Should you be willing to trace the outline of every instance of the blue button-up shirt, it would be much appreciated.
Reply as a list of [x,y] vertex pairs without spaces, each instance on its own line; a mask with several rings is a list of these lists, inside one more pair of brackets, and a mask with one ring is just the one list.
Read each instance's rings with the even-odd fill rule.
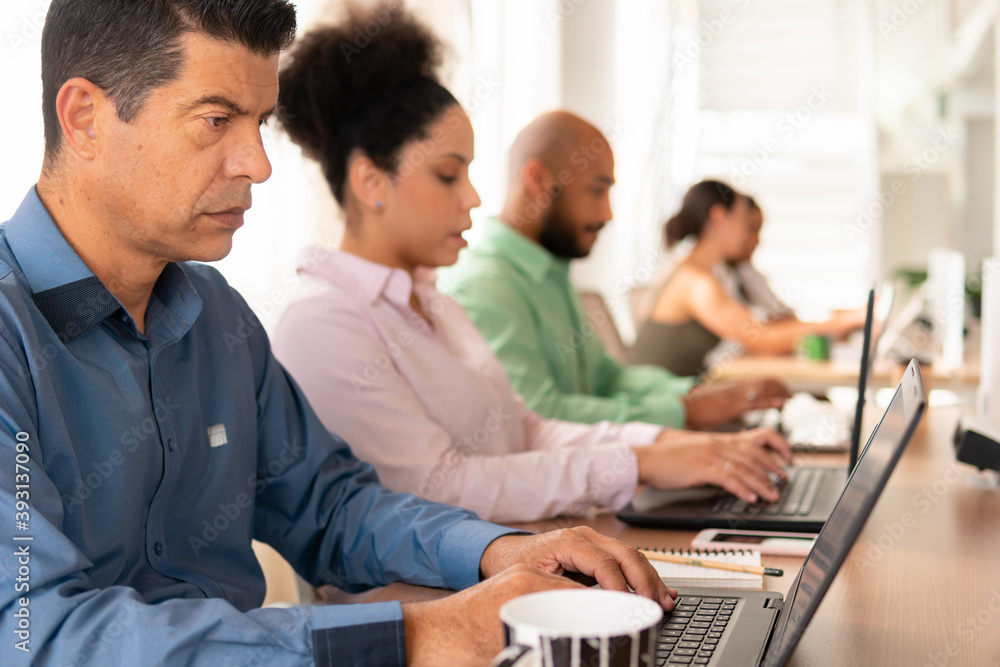
[[399,603],[260,609],[266,584],[251,548],[251,537],[273,545],[307,581],[357,590],[398,580],[459,589],[478,582],[480,557],[491,540],[512,530],[481,521],[469,512],[390,492],[378,484],[371,466],[357,460],[343,441],[325,430],[293,381],[272,356],[267,337],[249,308],[214,268],[196,264],[168,264],[157,282],[147,309],[145,335],[69,245],[32,189],[12,219],[0,228],[0,660],[3,664],[260,665],[406,664]]

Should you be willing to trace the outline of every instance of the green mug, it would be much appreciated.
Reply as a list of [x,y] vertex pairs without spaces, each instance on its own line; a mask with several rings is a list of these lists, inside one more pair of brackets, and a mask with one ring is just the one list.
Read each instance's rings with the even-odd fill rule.
[[798,346],[798,355],[803,358],[817,361],[830,359],[830,350],[831,340],[829,336],[814,334],[803,336],[799,341]]

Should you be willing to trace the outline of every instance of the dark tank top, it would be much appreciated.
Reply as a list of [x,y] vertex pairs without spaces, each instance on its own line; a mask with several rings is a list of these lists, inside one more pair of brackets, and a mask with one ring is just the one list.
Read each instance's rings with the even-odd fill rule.
[[700,374],[704,368],[706,354],[720,343],[720,338],[697,321],[692,320],[682,323],[663,323],[648,319],[640,327],[634,344],[628,354],[628,364],[651,364],[663,366],[678,376],[692,376]]

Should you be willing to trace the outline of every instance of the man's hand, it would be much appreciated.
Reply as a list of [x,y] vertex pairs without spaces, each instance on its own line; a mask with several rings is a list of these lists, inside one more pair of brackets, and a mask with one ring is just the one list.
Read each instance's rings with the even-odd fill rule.
[[630,586],[638,593],[654,600],[667,610],[671,610],[678,592],[666,587],[647,560],[635,548],[602,535],[586,526],[529,536],[510,535],[497,538],[484,552],[480,565],[486,581],[449,597],[431,602],[403,605],[408,664],[418,667],[437,665],[487,665],[503,647],[502,626],[499,620],[499,609],[507,601],[522,594],[557,589],[583,588],[580,584],[560,575],[572,573],[596,579],[604,589],[628,591]]
[[486,549],[481,560],[481,572],[488,578],[515,564],[524,563],[554,575],[575,574],[594,579],[605,589],[623,591],[634,589],[636,593],[655,601],[667,610],[671,610],[676,592],[666,587],[648,560],[633,547],[603,535],[588,527],[579,527],[529,536],[505,536],[497,539]]
[[406,639],[407,664],[413,667],[487,665],[504,647],[502,625],[499,619],[499,609],[506,601],[525,594],[548,590],[578,588],[584,587],[564,577],[544,572],[529,565],[517,565],[479,584],[450,596],[430,602],[403,605],[404,632]]
[[780,382],[774,379],[764,379],[751,381],[732,381],[696,386],[683,399],[687,420],[687,426],[694,428],[706,428],[732,421],[747,411],[757,409],[780,408],[790,395],[788,389]]
[[678,489],[709,484],[719,486],[748,502],[756,502],[758,496],[770,501],[777,501],[779,494],[767,475],[770,471],[784,477],[783,463],[790,463],[792,458],[788,443],[771,429],[756,429],[730,434],[681,431],[666,429],[652,445],[633,447],[637,457],[640,482],[662,489]]

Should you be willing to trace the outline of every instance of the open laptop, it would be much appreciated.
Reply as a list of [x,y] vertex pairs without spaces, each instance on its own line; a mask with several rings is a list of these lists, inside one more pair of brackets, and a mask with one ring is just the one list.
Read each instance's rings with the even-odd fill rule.
[[926,399],[918,364],[914,359],[908,366],[885,413],[873,432],[825,527],[821,530],[786,599],[776,592],[680,588],[675,610],[666,615],[659,628],[655,665],[708,665],[718,667],[754,666],[780,666],[787,662],[865,524],[925,409]]
[[703,487],[673,491],[665,491],[649,488],[642,491],[617,515],[625,523],[661,528],[718,528],[796,532],[819,532],[840,496],[846,478],[857,460],[867,383],[871,373],[871,359],[884,318],[876,318],[874,310],[876,300],[880,305],[879,311],[885,312],[883,306],[892,297],[881,290],[878,300],[874,289],[869,291],[863,350],[859,371],[858,396],[854,415],[848,468],[795,466],[787,468],[788,482],[782,489],[780,499],[772,504],[762,501],[751,505],[718,487]]
[[877,354],[880,336],[884,330],[893,301],[894,288],[890,284],[884,283],[876,289],[869,290],[860,357],[857,397],[854,412],[826,401],[817,399],[806,392],[798,392],[788,400],[783,408],[748,412],[742,418],[744,426],[773,428],[786,438],[794,452],[823,452],[856,451],[861,438],[861,421],[867,388]]

